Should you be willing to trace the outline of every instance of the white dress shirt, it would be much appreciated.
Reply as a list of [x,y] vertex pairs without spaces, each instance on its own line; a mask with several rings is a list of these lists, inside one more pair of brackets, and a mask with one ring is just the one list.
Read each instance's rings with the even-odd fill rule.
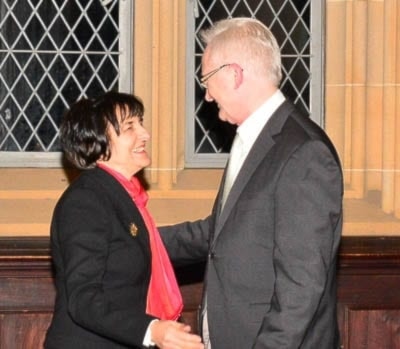
[[285,98],[281,91],[279,89],[237,128],[236,135],[231,150],[224,186],[224,190],[221,204],[223,208],[231,188],[241,167],[254,143],[259,135],[261,131],[277,108],[284,102]]
[[240,136],[243,142],[244,153],[247,155],[257,138],[268,121],[272,115],[285,100],[284,96],[280,90],[277,90],[274,94],[255,111],[237,128],[237,132]]

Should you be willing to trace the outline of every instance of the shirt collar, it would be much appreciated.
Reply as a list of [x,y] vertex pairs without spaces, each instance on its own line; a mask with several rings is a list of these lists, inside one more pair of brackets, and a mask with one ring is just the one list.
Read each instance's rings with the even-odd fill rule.
[[249,151],[252,146],[263,128],[266,124],[272,115],[285,100],[285,97],[281,91],[279,89],[256,110],[237,128],[237,132],[242,140],[245,150]]

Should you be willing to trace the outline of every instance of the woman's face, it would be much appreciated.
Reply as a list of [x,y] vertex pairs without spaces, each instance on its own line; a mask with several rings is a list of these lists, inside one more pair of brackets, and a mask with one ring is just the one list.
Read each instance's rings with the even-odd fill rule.
[[[135,116],[127,116],[119,125],[120,129],[120,133],[118,136],[113,126],[110,125],[108,132],[109,132],[109,136],[111,156],[109,160],[105,162],[106,165],[119,172],[129,179],[136,173],[151,164],[151,160],[145,149],[147,141],[151,138],[149,134],[142,124],[142,118]],[[120,120],[120,114],[118,114]]]

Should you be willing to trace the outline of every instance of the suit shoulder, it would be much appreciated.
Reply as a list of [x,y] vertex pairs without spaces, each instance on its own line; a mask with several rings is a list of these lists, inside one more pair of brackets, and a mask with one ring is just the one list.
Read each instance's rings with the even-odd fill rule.
[[337,163],[340,163],[340,161],[335,147],[329,137],[324,130],[309,117],[301,113],[293,106],[288,117],[282,128],[282,134],[284,138],[287,138],[287,141],[291,142],[296,143],[300,146],[306,142],[318,141],[323,143],[329,150],[335,158]]
[[85,170],[71,183],[68,189],[73,190],[83,189],[84,190],[93,190],[102,194],[100,195],[105,195],[106,193],[111,194],[115,193],[118,189],[122,190],[123,188],[116,179],[104,171],[98,168],[93,169]]
[[96,200],[100,205],[100,203],[107,207],[112,201],[112,197],[118,196],[122,199],[126,193],[122,187],[113,177],[101,170],[96,168],[83,171],[77,178],[72,181],[61,197],[57,205],[58,206],[66,202],[83,200],[81,201]]
[[58,201],[56,206],[56,210],[61,208],[67,205],[77,205],[81,204],[85,202],[95,201],[99,203],[101,202],[104,195],[101,188],[96,183],[90,174],[90,170],[86,170],[72,181],[67,188],[63,193]]

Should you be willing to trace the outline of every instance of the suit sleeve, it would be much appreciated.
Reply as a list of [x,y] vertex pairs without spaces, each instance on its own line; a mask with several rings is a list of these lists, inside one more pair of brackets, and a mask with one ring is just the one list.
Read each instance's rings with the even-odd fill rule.
[[210,224],[211,216],[205,219],[192,222],[185,222],[170,226],[159,227],[160,234],[170,257],[174,264],[175,265],[185,265],[205,261],[207,257],[210,234]]
[[[55,259],[60,260],[61,274],[65,276],[64,285],[67,299],[68,311],[73,320],[81,326],[93,332],[120,342],[141,347],[148,324],[155,318],[145,315],[143,304],[143,294],[148,289],[144,281],[124,280],[125,270],[120,271],[121,283],[120,288],[110,288],[104,280],[105,273],[110,266],[108,262],[111,252],[111,229],[110,210],[103,204],[101,199],[94,191],[80,189],[65,199],[59,206],[54,217],[52,226],[53,252]],[[138,275],[141,273],[140,268],[145,268],[143,258],[138,257],[137,261]],[[117,298],[119,303],[124,298],[129,306],[123,307],[115,305]],[[116,268],[115,263],[111,268]]]
[[275,276],[274,292],[271,303],[271,308],[265,316],[255,344],[252,348],[296,348],[300,347],[306,331],[313,319],[324,292],[330,273],[330,269],[334,267],[337,249],[340,238],[340,230],[338,226],[341,221],[342,190],[342,178],[340,166],[324,143],[317,141],[312,141],[304,144],[294,152],[287,162],[281,174],[275,195],[275,228],[273,261]]

